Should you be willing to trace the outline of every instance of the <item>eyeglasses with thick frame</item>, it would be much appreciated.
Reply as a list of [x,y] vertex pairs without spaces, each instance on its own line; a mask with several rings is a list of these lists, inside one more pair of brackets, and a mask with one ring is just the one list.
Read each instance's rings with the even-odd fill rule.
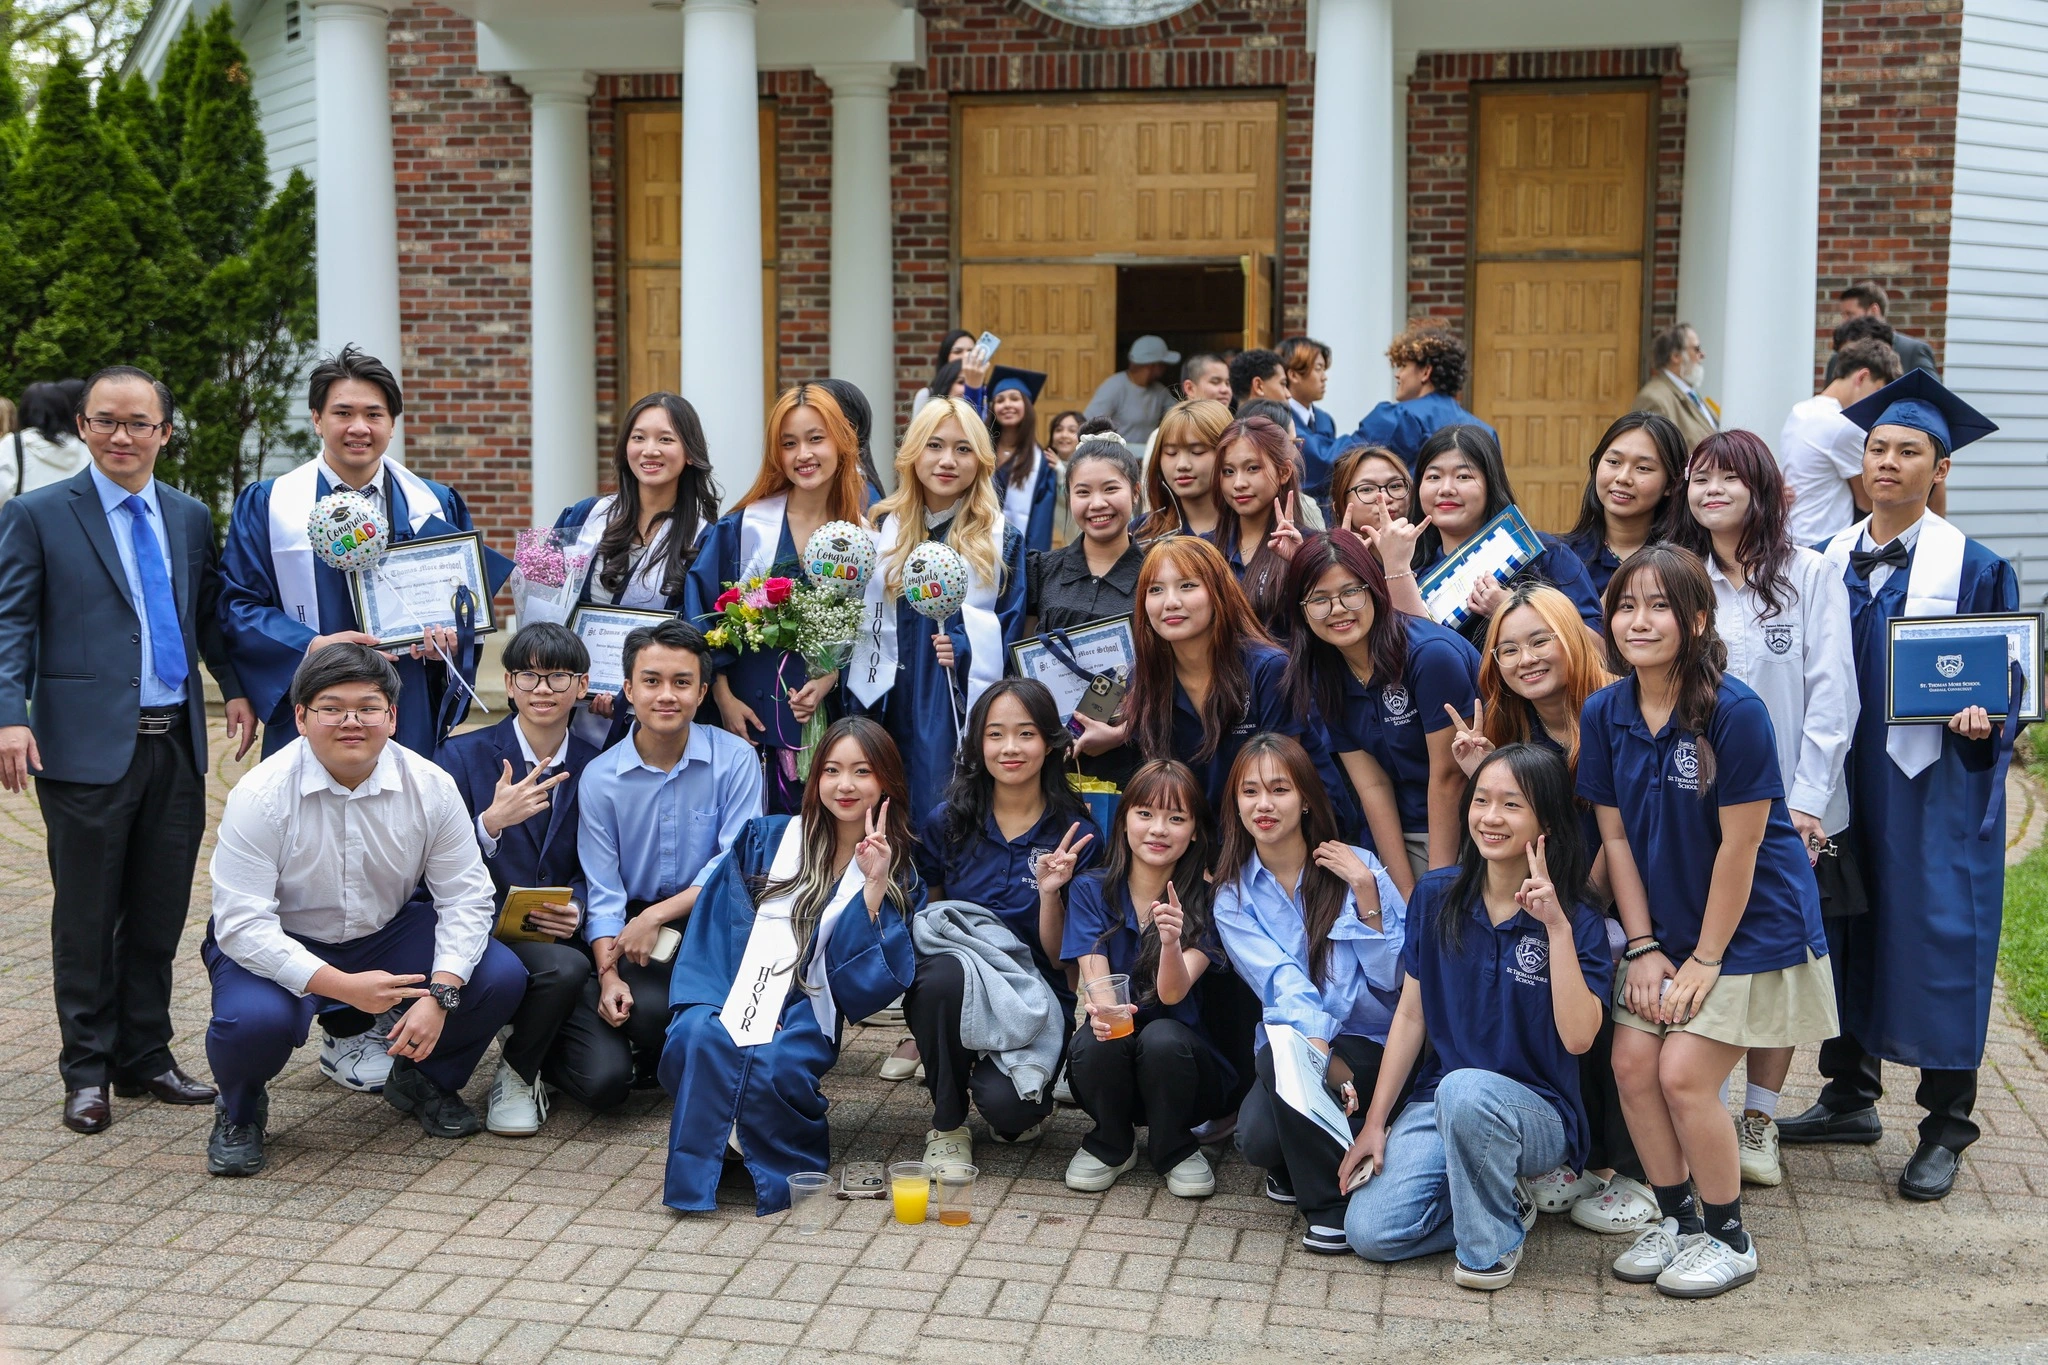
[[1302,609],[1309,618],[1319,620],[1327,618],[1340,602],[1347,611],[1357,613],[1371,600],[1370,590],[1363,584],[1354,583],[1346,586],[1334,595],[1327,593],[1315,593],[1301,600]]
[[83,421],[86,427],[95,434],[111,436],[124,426],[133,438],[141,439],[169,428],[170,422],[151,422],[136,420],[127,421],[103,417],[84,417]]
[[1368,502],[1384,500],[1404,503],[1409,494],[1410,484],[1404,480],[1396,479],[1383,484],[1375,483],[1368,480],[1356,483],[1346,488],[1347,495],[1352,499]]
[[520,691],[530,693],[538,691],[544,682],[549,691],[558,693],[570,690],[585,674],[562,670],[558,670],[542,673],[532,670],[521,670],[511,674],[514,686]]
[[349,708],[326,706],[307,707],[306,712],[319,724],[329,727],[338,727],[353,719],[366,726],[382,723],[391,713],[392,708],[380,704]]

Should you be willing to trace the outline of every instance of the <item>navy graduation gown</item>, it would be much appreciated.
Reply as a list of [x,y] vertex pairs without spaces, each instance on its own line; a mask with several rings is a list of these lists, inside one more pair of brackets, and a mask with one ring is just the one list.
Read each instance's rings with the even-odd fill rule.
[[[1852,565],[1845,568],[1861,707],[1848,764],[1854,829],[1861,847],[1872,913],[1850,920],[1844,954],[1844,1030],[1880,1059],[1928,1069],[1969,1069],[1979,1066],[1985,1046],[2002,918],[2004,882],[2003,789],[1994,785],[1995,743],[1967,740],[1943,729],[1941,757],[1917,777],[1908,778],[1886,753],[1887,620],[1903,613],[1910,569],[1894,570],[1875,597]],[[1973,539],[1965,543],[1956,613],[2010,612],[2017,608],[2018,588],[2011,565]],[[1979,840],[1978,827],[1993,806],[1999,814],[1993,839]]]
[[[1031,551],[1043,552],[1052,549],[1052,533],[1060,482],[1059,471],[1042,449],[1037,454],[1038,466],[1036,482],[1032,488],[1027,526],[1021,529],[1027,553]],[[996,469],[993,480],[998,502],[1006,498],[1010,470],[1006,467]]]
[[[314,575],[319,621],[312,626],[292,619],[282,607],[270,542],[270,499],[274,479],[247,486],[238,497],[231,517],[220,564],[222,583],[219,610],[230,657],[264,728],[262,752],[268,758],[298,736],[289,696],[291,680],[314,636],[360,628],[346,576],[315,557]],[[395,739],[418,754],[432,756],[441,737],[440,712],[449,684],[439,659],[421,660],[403,651],[395,663],[401,684]],[[460,495],[442,484],[426,481],[441,506],[417,534],[422,537],[470,531],[474,525]],[[396,543],[414,538],[403,484],[387,475],[384,482],[390,501],[392,537]],[[460,663],[463,677],[474,685],[480,643]],[[318,497],[334,491],[324,467],[318,475]],[[467,697],[458,697],[452,723],[459,724],[467,712]]]
[[[893,688],[875,703],[871,713],[896,741],[905,761],[909,789],[919,801],[937,802],[951,777],[959,739],[954,710],[956,696],[964,718],[967,680],[971,663],[971,648],[960,612],[946,619],[942,626],[952,641],[956,661],[951,671],[940,666],[931,644],[935,623],[920,615],[901,597],[896,598],[898,670]],[[1005,651],[1019,638],[1025,613],[1026,585],[1023,537],[1005,523],[1001,561],[1003,578],[995,604]],[[942,539],[949,540],[954,521],[948,521]]]
[[[573,537],[581,531],[598,499],[591,496],[565,509],[557,518],[555,528]],[[682,611],[684,603],[684,594],[681,590],[666,597],[662,608],[671,611]],[[579,596],[579,602],[592,602],[591,588],[596,576],[595,567],[586,578]]]
[[[587,903],[577,849],[578,810],[577,793],[582,770],[599,750],[570,731],[560,767],[571,779],[553,790],[550,811],[501,830],[496,852],[483,859],[494,885],[497,903],[501,906],[510,887],[571,886],[579,903]],[[441,745],[435,761],[453,777],[473,820],[491,805],[506,761],[511,764],[514,780],[523,780],[530,770],[515,731],[516,713],[487,728],[452,736]]]
[[[828,1103],[820,1082],[839,1054],[838,1036],[827,1036],[803,990],[791,989],[774,1039],[750,1049],[739,1049],[718,1016],[741,964],[754,923],[756,879],[766,877],[791,816],[762,816],[748,822],[699,895],[671,976],[671,1017],[659,1065],[660,1081],[674,1098],[663,1203],[681,1211],[713,1210],[729,1133],[736,1127],[744,1164],[755,1185],[758,1215],[789,1207],[787,1179],[794,1172],[829,1169]],[[827,984],[841,1019],[862,1019],[888,1004],[911,985],[916,967],[907,921],[924,905],[925,893],[913,874],[913,904],[886,901],[873,921],[858,890],[839,914],[825,947]]]
[[[808,671],[802,657],[785,651],[741,651],[729,648],[713,651],[713,663],[719,675],[725,677],[733,695],[750,707],[766,726],[765,732],[742,737],[778,750],[799,748],[803,727],[790,712],[787,691],[805,686]],[[731,512],[708,528],[686,578],[681,611],[687,620],[705,630],[715,624],[712,605],[727,585],[741,577],[742,512]],[[781,523],[769,575],[803,579],[799,555],[785,515]],[[837,718],[838,710],[828,702],[827,719]]]

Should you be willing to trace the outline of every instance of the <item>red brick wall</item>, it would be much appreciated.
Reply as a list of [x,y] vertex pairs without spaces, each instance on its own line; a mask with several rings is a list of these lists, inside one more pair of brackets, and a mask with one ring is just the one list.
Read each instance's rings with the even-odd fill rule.
[[1957,93],[1963,0],[1826,0],[1824,23],[1817,356],[1823,362],[1838,313],[1835,294],[1857,278],[1876,278],[1891,295],[1886,317],[1899,329],[1924,338],[1943,359]]

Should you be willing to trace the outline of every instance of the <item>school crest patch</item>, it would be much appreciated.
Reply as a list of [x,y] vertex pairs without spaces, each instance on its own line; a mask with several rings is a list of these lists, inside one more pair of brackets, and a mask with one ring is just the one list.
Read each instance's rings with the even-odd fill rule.
[[1022,881],[1035,889],[1038,885],[1038,864],[1043,857],[1055,851],[1051,848],[1033,848],[1026,859],[1026,868]]
[[1964,663],[1962,656],[1958,654],[1945,654],[1936,656],[1935,667],[1944,679],[1953,679],[1963,671]]
[[1697,746],[1693,740],[1680,740],[1674,748],[1672,754],[1673,781],[1682,788],[1697,791],[1699,787],[1700,764]]
[[1763,628],[1766,647],[1775,655],[1785,655],[1790,651],[1793,641],[1792,627],[1788,625],[1770,625]]
[[1393,719],[1402,719],[1410,713],[1412,703],[1405,686],[1391,685],[1384,688],[1382,692],[1383,706],[1388,716]]
[[1546,940],[1534,937],[1524,937],[1517,944],[1515,949],[1517,964],[1521,971],[1533,975],[1544,971],[1548,961],[1548,945]]

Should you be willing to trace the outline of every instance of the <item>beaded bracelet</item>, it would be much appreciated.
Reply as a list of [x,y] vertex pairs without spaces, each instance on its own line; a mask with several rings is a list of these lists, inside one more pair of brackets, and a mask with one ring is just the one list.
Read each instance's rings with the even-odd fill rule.
[[1624,961],[1631,962],[1661,949],[1661,944],[1653,938],[1640,947],[1632,948],[1625,951],[1622,956]]
[[1720,968],[1725,960],[1725,953],[1722,958],[1708,959],[1695,953],[1690,955],[1691,959],[1701,965],[1716,968]]
[[1415,573],[1411,570],[1406,570],[1398,572],[1384,575],[1385,578],[1390,581],[1401,578],[1413,578]]

